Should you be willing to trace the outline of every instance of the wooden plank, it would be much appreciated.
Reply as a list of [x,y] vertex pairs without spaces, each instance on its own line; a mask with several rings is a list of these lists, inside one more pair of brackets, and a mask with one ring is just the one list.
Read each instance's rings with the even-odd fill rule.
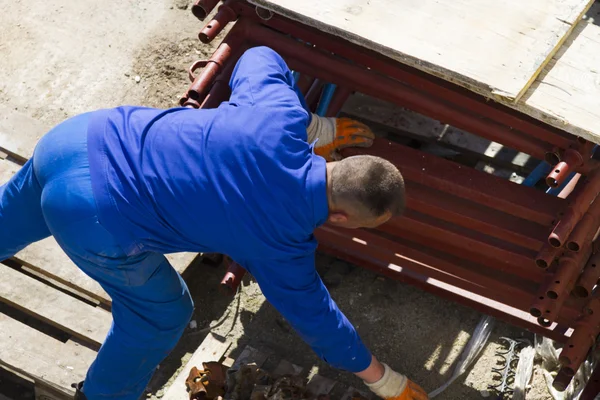
[[485,95],[515,101],[524,93],[594,1],[590,0],[403,0],[330,0],[326,2],[318,0],[249,0],[254,4],[259,5],[357,44]]
[[49,127],[44,124],[13,109],[4,106],[0,106],[0,148],[15,157],[20,159],[25,160],[31,157],[36,144],[42,135],[46,133]]
[[[44,274],[56,280],[108,305],[112,302],[108,295],[97,282],[90,278],[79,269],[62,250],[54,238],[51,237],[30,245],[15,255],[15,259],[39,273]],[[183,273],[196,256],[194,253],[176,253],[167,255],[167,257],[173,266],[179,273]]]
[[188,398],[189,396],[186,388],[185,381],[189,375],[190,369],[194,366],[201,368],[203,362],[219,361],[231,345],[231,342],[223,338],[218,337],[210,332],[208,335],[178,375],[164,395],[163,400],[183,400]]
[[110,298],[98,283],[89,277],[78,268],[62,250],[53,237],[50,237],[30,245],[15,255],[15,259],[38,273],[52,278],[65,285],[83,293],[88,296],[98,300],[107,305],[111,303]]
[[112,318],[110,313],[102,309],[91,306],[30,277],[3,264],[0,264],[0,301],[7,303],[30,315],[34,316],[46,322],[97,346],[102,344],[111,325]]
[[[109,296],[98,283],[89,277],[79,269],[63,251],[53,237],[51,237],[38,242],[33,243],[15,255],[15,259],[38,274],[44,275],[81,293],[110,306],[111,300]],[[190,264],[195,259],[195,254],[191,253],[175,253],[166,256],[173,266],[180,274],[184,272]]]
[[515,108],[540,120],[596,143],[600,143],[600,3],[596,3],[587,14],[586,19],[578,24],[574,32],[539,77]]
[[85,347],[72,342],[63,343],[1,313],[0,315],[0,366],[13,370],[33,380],[35,384],[52,388],[72,397],[75,391],[69,385],[83,380],[89,366],[96,357],[96,352]]

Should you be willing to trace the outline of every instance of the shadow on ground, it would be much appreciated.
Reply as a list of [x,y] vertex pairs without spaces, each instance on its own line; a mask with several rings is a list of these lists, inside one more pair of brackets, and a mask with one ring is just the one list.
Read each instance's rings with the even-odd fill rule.
[[[393,368],[406,374],[429,391],[434,390],[451,377],[455,362],[481,317],[480,313],[446,301],[405,284],[382,278],[371,272],[319,254],[317,258],[318,270],[339,306],[357,328],[363,340],[376,356]],[[249,276],[244,279],[242,293],[233,299],[220,294],[217,288],[224,270],[199,265],[191,268],[187,281],[196,303],[195,319],[198,326],[196,330],[188,329],[176,349],[156,373],[150,388],[155,391],[168,382],[173,373],[185,362],[208,333],[200,330],[221,322],[213,331],[231,340],[230,356],[235,359],[248,344],[265,352],[272,352],[293,363],[302,366],[306,372],[316,367],[318,374],[364,390],[360,381],[351,374],[333,369],[319,359],[269,303],[265,302],[256,285]],[[491,369],[499,360],[494,354],[501,336],[520,337],[524,334],[516,328],[497,322],[489,342],[476,364],[437,399],[482,399],[480,391],[494,382]]]

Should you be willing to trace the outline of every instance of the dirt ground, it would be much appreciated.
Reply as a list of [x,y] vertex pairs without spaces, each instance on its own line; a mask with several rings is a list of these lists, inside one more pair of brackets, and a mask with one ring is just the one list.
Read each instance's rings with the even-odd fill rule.
[[[107,0],[100,2],[89,0],[53,0],[33,3],[21,0],[0,0],[0,113],[9,109],[36,119],[49,127],[68,117],[85,111],[124,104],[134,104],[167,108],[174,106],[188,84],[186,69],[193,61],[211,53],[212,47],[200,43],[195,36],[202,25],[189,11],[187,0]],[[334,298],[357,328],[366,343],[380,359],[406,374],[430,391],[444,383],[452,373],[454,363],[482,315],[473,310],[451,303],[404,284],[381,278],[370,272],[319,254],[317,265]],[[260,349],[273,350],[290,361],[308,368],[315,367],[320,374],[358,386],[360,382],[350,374],[333,370],[318,359],[265,300],[255,283],[246,277],[241,293],[232,299],[219,294],[217,287],[224,270],[198,265],[189,269],[186,278],[196,303],[194,318],[197,327],[188,329],[174,352],[159,368],[149,387],[150,396],[160,398],[171,377],[189,357],[210,330],[231,340],[233,358],[249,343]],[[495,354],[500,348],[500,337],[533,339],[533,335],[497,321],[488,345],[473,367],[438,398],[443,399],[481,399],[489,385],[494,383],[491,368],[500,360]],[[551,399],[538,371],[527,398],[533,400]]]

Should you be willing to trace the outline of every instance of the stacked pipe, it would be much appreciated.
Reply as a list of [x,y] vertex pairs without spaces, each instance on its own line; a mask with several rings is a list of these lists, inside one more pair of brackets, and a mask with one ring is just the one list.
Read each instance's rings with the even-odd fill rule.
[[[592,145],[479,96],[347,42],[238,1],[228,0],[220,6],[214,19],[207,23],[200,36],[201,41],[209,41],[230,23],[235,23],[223,42],[208,61],[196,64],[204,69],[197,75],[192,71],[193,82],[181,101],[182,106],[213,108],[228,97],[227,81],[236,61],[245,48],[265,44],[280,53],[296,73],[298,86],[314,109],[329,116],[336,115],[350,94],[357,91],[395,103],[536,157],[550,161],[553,167],[546,178],[548,184],[563,194],[555,197],[383,139],[377,139],[370,149],[345,149],[342,155],[371,154],[386,158],[398,166],[407,181],[408,209],[406,214],[375,230],[348,231],[325,226],[315,232],[322,250],[391,277],[408,282],[567,344],[569,350],[556,386],[568,381],[569,373],[577,369],[599,331],[594,289],[599,277],[596,266],[600,258],[592,242],[599,225],[600,201],[594,201],[600,190],[600,177],[591,158]],[[218,2],[198,0],[195,5],[203,19],[217,7]],[[224,283],[238,282],[245,271],[231,263]],[[574,172],[584,176],[569,195],[577,179],[562,189]],[[336,90],[328,94],[328,108],[321,99],[333,84]],[[565,335],[565,326],[574,329],[571,339]]]

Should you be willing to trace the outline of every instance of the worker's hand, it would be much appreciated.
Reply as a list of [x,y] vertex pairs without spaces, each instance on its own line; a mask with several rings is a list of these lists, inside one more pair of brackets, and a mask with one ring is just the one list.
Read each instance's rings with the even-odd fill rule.
[[341,159],[339,152],[342,149],[348,147],[368,147],[372,145],[375,136],[371,130],[363,123],[347,118],[325,118],[313,114],[311,122],[307,130],[308,135],[308,139],[310,143],[318,139],[315,146],[315,153],[323,157],[328,161],[332,161]]
[[384,364],[384,375],[380,380],[374,383],[365,383],[370,389],[374,393],[378,396],[386,400],[427,400],[428,396],[422,388],[404,376],[394,371],[388,366],[388,365]]

